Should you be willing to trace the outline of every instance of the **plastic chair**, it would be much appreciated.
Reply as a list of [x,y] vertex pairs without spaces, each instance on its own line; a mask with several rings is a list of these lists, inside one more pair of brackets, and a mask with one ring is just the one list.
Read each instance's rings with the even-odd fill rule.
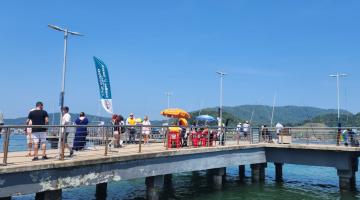
[[179,134],[180,136],[179,132],[170,132],[168,138],[168,148],[173,148],[173,143],[175,143],[176,147],[176,148],[180,148],[181,144],[180,143],[180,139]]

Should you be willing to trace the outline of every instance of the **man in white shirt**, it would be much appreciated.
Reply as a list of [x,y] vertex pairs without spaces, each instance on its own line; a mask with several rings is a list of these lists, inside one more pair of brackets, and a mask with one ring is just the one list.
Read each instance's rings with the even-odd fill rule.
[[250,125],[248,121],[246,121],[243,125],[243,127],[244,137],[247,138],[250,132]]
[[285,127],[280,123],[278,122],[275,127],[276,127],[276,133],[278,136],[281,132],[281,130]]
[[[70,107],[66,106],[64,108],[63,106],[62,113],[63,111],[62,123],[61,123],[63,126],[72,125],[71,122],[71,115],[69,113],[69,108]],[[67,148],[70,152],[70,158],[73,154],[73,151],[68,144],[68,138],[69,132],[69,128],[64,128],[63,127],[62,132],[64,132],[65,148]]]

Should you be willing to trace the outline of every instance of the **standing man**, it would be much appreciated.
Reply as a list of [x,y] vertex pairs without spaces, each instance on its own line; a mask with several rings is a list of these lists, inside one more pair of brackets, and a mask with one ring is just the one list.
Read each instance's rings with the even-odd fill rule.
[[[62,110],[63,114],[62,121],[62,125],[65,126],[72,125],[71,122],[71,115],[69,113],[69,108],[68,106],[64,106]],[[73,152],[72,148],[69,147],[68,140],[69,132],[69,128],[65,128],[65,127],[62,129],[64,133],[64,138],[65,142],[64,140],[65,148],[67,148],[70,152],[70,158],[73,154]]]
[[[37,128],[32,128],[32,137],[34,145],[34,158],[31,160],[35,161],[38,160],[38,152],[39,144],[41,144],[42,152],[42,159],[44,160],[49,158],[46,155],[46,144],[47,128],[43,127],[35,127]],[[43,109],[43,103],[39,101],[39,102],[36,103],[36,109],[30,112],[28,116],[28,118],[26,124],[29,124],[30,120],[32,123],[32,125],[36,125],[43,126],[48,124],[48,113],[44,110]]]
[[246,121],[243,125],[243,130],[245,139],[247,139],[249,135],[250,131],[250,125],[248,121]]
[[130,126],[132,126],[128,128],[129,134],[129,143],[134,144],[135,142],[135,137],[136,131],[135,129],[136,121],[134,117],[134,115],[135,114],[131,113],[130,114],[126,121],[126,125]]

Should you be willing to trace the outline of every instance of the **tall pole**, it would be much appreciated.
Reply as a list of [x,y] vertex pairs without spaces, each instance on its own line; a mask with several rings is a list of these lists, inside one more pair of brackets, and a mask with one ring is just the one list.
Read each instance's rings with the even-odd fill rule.
[[341,123],[340,120],[340,77],[346,77],[347,75],[348,74],[340,73],[336,73],[338,74],[330,75],[330,77],[334,77],[336,78],[337,92],[337,118],[339,127],[341,126],[340,123]]
[[274,112],[276,100],[276,92],[274,96],[273,103],[272,112],[270,125],[272,125],[269,127],[273,127],[273,122]]
[[345,77],[348,75],[343,73],[342,73],[338,73],[334,75],[330,75],[330,77],[334,77],[336,78],[337,92],[337,120],[338,124],[337,141],[337,145],[340,145],[340,139],[341,129],[340,112],[340,77]]
[[[68,31],[69,30],[65,29],[64,36],[64,50],[63,61],[62,78],[61,90],[60,97],[60,107],[61,111],[64,106],[65,88],[65,82],[66,72],[67,54],[67,45]],[[62,112],[60,111],[61,115],[60,121],[62,118]]]
[[337,105],[338,119],[338,123],[340,123],[340,91],[339,87],[340,89],[339,82],[339,75],[336,76],[337,82]]
[[171,92],[167,92],[165,93],[167,97],[167,108],[170,108],[170,98],[172,95],[172,93]]
[[67,55],[67,43],[68,35],[83,36],[83,35],[77,32],[70,31],[66,28],[61,28],[57,26],[52,25],[48,25],[48,27],[61,32],[64,32],[64,52],[63,59],[62,78],[61,88],[60,97],[60,123],[61,125],[63,113],[62,115],[62,110],[64,106],[65,88],[66,73]]
[[219,123],[222,128],[222,119],[223,103],[223,79],[225,75],[227,75],[226,73],[218,71],[217,74],[221,75],[220,76],[220,94],[219,99],[220,97],[219,101],[220,103],[219,108],[220,110]]

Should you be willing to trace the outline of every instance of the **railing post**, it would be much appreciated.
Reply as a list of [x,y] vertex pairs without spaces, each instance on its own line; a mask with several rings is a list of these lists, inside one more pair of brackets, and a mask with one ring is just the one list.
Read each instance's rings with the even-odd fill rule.
[[208,129],[207,140],[207,147],[211,146],[210,145],[210,129]]
[[[64,160],[65,148],[65,135],[66,129],[65,131],[66,126],[64,126],[62,127],[61,136],[61,147],[60,156],[60,160]],[[61,128],[60,129],[61,131]]]
[[240,141],[240,129],[238,133],[238,131],[236,128],[235,131],[237,141],[237,145],[239,145]]
[[105,130],[105,147],[104,156],[107,156],[108,154],[108,137],[109,127],[106,127]]
[[223,129],[223,133],[224,141],[223,146],[226,146],[227,142],[226,133],[226,128],[224,125]]
[[168,138],[169,130],[169,126],[168,126],[165,133],[165,140],[166,150],[168,150]]
[[7,128],[5,132],[5,134],[3,142],[3,155],[4,153],[3,161],[3,165],[5,166],[7,165],[7,161],[9,146],[10,130],[10,128]]
[[142,130],[143,126],[141,124],[140,128],[139,137],[139,153],[141,153],[141,149],[142,137]]

